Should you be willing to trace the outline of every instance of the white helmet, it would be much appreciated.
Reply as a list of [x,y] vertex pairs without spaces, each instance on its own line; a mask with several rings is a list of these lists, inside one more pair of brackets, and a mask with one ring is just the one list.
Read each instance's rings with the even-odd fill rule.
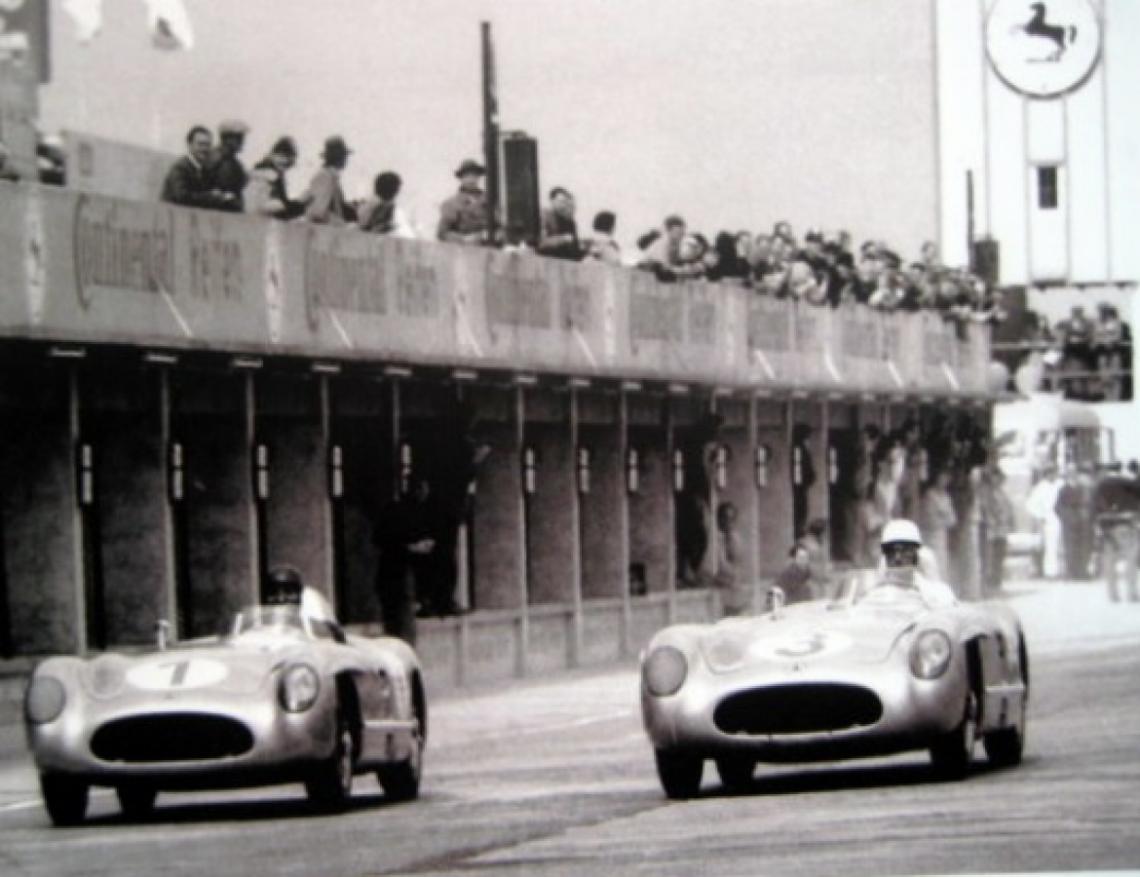
[[882,532],[881,541],[882,546],[894,543],[910,543],[921,546],[922,540],[919,529],[913,521],[906,519],[892,519],[885,525]]

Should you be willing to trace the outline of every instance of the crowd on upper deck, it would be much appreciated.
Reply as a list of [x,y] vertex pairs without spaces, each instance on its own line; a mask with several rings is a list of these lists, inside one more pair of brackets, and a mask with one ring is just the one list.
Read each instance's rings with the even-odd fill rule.
[[[579,229],[575,196],[562,185],[550,189],[535,231],[513,222],[504,226],[492,211],[482,184],[485,168],[469,158],[456,167],[457,191],[440,205],[434,238],[445,242],[483,246],[565,260],[602,262],[651,272],[661,283],[700,280],[746,288],[758,295],[830,308],[855,302],[881,311],[935,311],[960,326],[975,322],[991,325],[996,359],[1009,369],[1009,389],[1023,389],[1014,378],[1026,365],[1036,376],[1034,388],[1060,390],[1072,399],[1131,399],[1131,330],[1113,305],[1099,302],[1095,321],[1077,304],[1067,318],[1053,325],[969,271],[941,263],[936,245],[927,241],[916,259],[907,262],[887,242],[867,239],[856,245],[849,231],[796,233],[789,221],[776,221],[768,231],[721,230],[710,237],[689,227],[682,215],[671,215],[638,237],[635,250],[624,253],[616,237],[617,216],[613,210],[598,210],[588,231]],[[354,226],[366,232],[405,238],[422,237],[399,202],[403,179],[392,169],[377,173],[368,197],[348,198],[340,179],[353,153],[343,137],[333,135],[324,140],[320,167],[299,195],[291,196],[287,176],[300,154],[294,138],[281,135],[262,158],[247,169],[242,157],[249,126],[238,120],[225,120],[214,131],[196,124],[186,134],[186,152],[168,169],[160,199],[174,204],[330,225]],[[65,158],[58,140],[44,137],[37,150],[40,182],[63,184]],[[19,179],[0,142],[0,179]]]

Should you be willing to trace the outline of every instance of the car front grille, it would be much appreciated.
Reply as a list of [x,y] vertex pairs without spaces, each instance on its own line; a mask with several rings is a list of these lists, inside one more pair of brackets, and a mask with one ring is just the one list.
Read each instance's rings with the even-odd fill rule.
[[210,760],[241,755],[251,750],[254,738],[248,727],[231,718],[206,714],[175,713],[170,714],[138,716],[114,720],[101,726],[92,737],[91,748],[96,757],[104,761],[128,763],[148,763]]
[[772,735],[832,732],[872,725],[882,717],[882,704],[874,692],[860,686],[824,683],[814,683],[766,687],[742,691],[727,697],[717,705],[713,720],[720,731],[729,734]]

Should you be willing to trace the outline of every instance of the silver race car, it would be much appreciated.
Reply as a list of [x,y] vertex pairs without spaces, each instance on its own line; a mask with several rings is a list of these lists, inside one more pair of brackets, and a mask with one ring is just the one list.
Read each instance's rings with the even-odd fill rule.
[[414,651],[401,640],[347,635],[334,620],[312,616],[299,605],[252,605],[237,614],[225,635],[170,645],[160,631],[158,648],[141,654],[106,653],[88,660],[67,656],[49,658],[36,667],[25,695],[25,722],[47,812],[57,826],[83,821],[91,785],[114,787],[124,814],[135,819],[151,813],[158,791],[224,788],[303,782],[310,800],[321,809],[336,810],[347,804],[354,775],[374,770],[389,799],[404,800],[418,796],[427,726],[427,707],[420,665]]
[[968,772],[976,738],[981,737],[990,762],[1010,766],[1020,762],[1025,738],[1029,674],[1027,644],[1015,613],[1003,604],[992,602],[931,607],[918,590],[883,583],[878,572],[864,571],[843,581],[835,598],[784,606],[777,588],[770,611],[756,617],[727,619],[712,625],[676,625],[657,632],[641,657],[641,699],[644,724],[655,751],[658,775],[667,797],[681,799],[698,794],[705,759],[713,758],[723,785],[733,789],[749,784],[757,762],[799,762],[833,760],[927,749],[937,772],[950,779]]

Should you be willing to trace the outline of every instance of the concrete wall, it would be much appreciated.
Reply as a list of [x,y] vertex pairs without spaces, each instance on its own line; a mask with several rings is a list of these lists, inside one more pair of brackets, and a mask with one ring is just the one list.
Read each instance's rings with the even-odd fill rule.
[[281,563],[296,566],[308,584],[331,598],[334,590],[327,444],[322,419],[322,390],[320,380],[313,375],[299,378],[265,374],[258,377],[256,387],[255,444],[265,444],[269,453],[269,496],[264,502],[263,554],[268,571]]
[[638,455],[639,488],[628,497],[630,542],[629,565],[643,565],[649,593],[658,593],[672,590],[675,565],[673,554],[673,501],[672,466],[669,455],[669,444],[664,424],[663,399],[659,397],[628,397],[628,447],[636,450]]
[[70,419],[69,368],[37,361],[35,369],[21,371],[19,380],[5,380],[0,387],[4,400],[4,427],[0,432],[0,471],[5,487],[0,495],[3,529],[3,552],[11,650],[16,654],[35,655],[84,649],[87,635],[82,625],[81,575],[74,453]]
[[260,582],[257,569],[255,516],[252,483],[252,427],[248,373],[198,374],[189,372],[176,375],[172,385],[172,440],[182,444],[185,462],[185,538],[182,544],[188,580],[180,610],[184,619],[183,631],[197,636],[212,633],[239,607],[258,598]]
[[582,591],[583,598],[620,597],[628,590],[628,565],[626,546],[628,519],[624,441],[618,416],[619,397],[612,395],[582,393],[579,397],[579,446],[588,448],[590,453],[590,492],[580,495],[579,503],[580,514]]
[[528,601],[533,604],[570,601],[578,586],[578,566],[579,548],[575,503],[576,486],[575,454],[570,433],[568,392],[525,391],[523,404],[525,412],[524,447],[532,450],[536,456],[533,491],[525,491],[527,585]]
[[104,629],[101,633],[108,646],[153,643],[157,620],[172,617],[173,607],[168,606],[170,558],[165,520],[168,514],[166,458],[162,413],[161,374],[158,370],[125,369],[119,373],[91,375],[83,382],[80,398],[81,436],[93,446],[96,482],[95,511],[98,521],[100,575],[102,588]]

